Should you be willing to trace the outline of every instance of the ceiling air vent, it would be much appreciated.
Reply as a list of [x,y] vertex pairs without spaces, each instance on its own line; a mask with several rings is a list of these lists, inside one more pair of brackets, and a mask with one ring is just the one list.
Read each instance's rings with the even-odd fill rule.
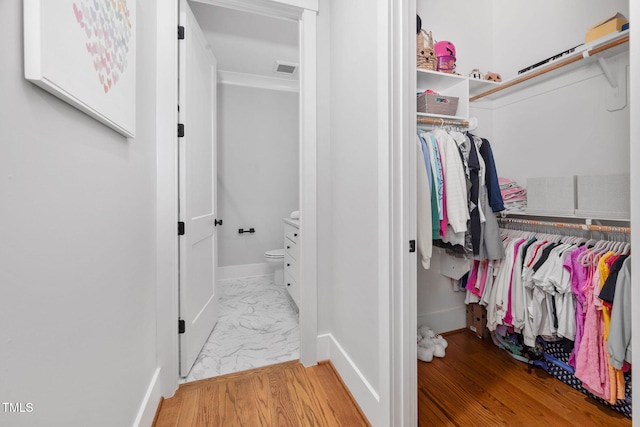
[[274,67],[273,71],[277,73],[287,74],[292,75],[296,72],[298,65],[293,63],[288,63],[280,61],[276,61]]

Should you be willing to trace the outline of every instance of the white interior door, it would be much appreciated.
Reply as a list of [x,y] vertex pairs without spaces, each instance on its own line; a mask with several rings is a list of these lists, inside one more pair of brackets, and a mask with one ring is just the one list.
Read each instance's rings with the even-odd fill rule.
[[184,39],[179,41],[179,120],[184,126],[184,136],[179,139],[179,220],[184,223],[184,235],[180,236],[179,310],[180,318],[184,323],[184,332],[180,333],[180,376],[186,377],[217,321],[219,309],[216,281],[216,132],[215,128],[216,112],[216,61],[186,1],[180,0],[180,25],[184,27]]

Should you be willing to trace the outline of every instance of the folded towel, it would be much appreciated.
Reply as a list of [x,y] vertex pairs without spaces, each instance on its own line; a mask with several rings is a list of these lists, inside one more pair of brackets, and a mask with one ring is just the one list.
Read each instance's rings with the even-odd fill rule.
[[524,189],[520,187],[514,187],[506,190],[502,190],[501,193],[503,200],[507,200],[519,198],[526,198],[526,189]]
[[294,211],[290,214],[290,218],[293,219],[299,219],[299,211]]
[[525,197],[516,197],[518,198],[506,199],[505,198],[504,203],[517,203],[521,202],[525,203],[527,202],[527,198]]
[[516,182],[513,180],[507,178],[499,177],[498,179],[499,185],[501,189],[504,189],[512,187],[516,185]]
[[505,209],[503,212],[506,214],[517,213],[525,213],[525,209],[527,206],[526,200],[522,200],[520,201],[508,201],[510,202],[505,201],[504,205]]

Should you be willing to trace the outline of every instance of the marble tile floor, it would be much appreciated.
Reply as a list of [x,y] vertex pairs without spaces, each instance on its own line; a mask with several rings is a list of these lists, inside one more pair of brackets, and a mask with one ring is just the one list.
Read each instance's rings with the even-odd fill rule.
[[187,377],[180,382],[188,382],[270,365],[299,358],[299,329],[298,310],[283,286],[275,286],[272,276],[257,277],[222,280],[218,282],[220,295],[220,312],[218,321]]

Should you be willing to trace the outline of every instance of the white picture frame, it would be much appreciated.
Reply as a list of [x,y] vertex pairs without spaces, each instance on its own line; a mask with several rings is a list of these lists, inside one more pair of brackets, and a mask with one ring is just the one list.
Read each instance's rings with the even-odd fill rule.
[[24,54],[25,78],[120,133],[131,138],[135,137],[136,86],[136,0],[24,0]]

